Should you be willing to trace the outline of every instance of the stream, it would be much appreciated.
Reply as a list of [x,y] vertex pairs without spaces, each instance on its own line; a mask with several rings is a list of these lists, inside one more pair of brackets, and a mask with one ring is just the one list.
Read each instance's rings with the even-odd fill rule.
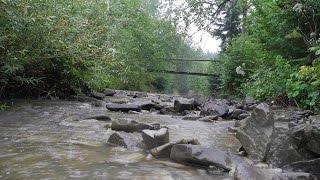
[[147,152],[138,149],[129,151],[125,148],[108,146],[107,141],[113,131],[105,128],[106,122],[91,119],[78,121],[79,117],[85,116],[106,115],[113,119],[122,118],[128,118],[147,123],[158,123],[169,128],[170,136],[170,141],[177,141],[181,139],[188,139],[197,138],[202,145],[215,147],[227,152],[236,153],[241,145],[235,137],[226,129],[235,125],[233,121],[219,121],[211,123],[196,121],[184,121],[180,116],[165,115],[149,112],[134,114],[118,112],[112,112],[103,107],[94,107],[89,103],[72,101],[24,100],[16,100],[14,104],[9,110],[0,113],[0,179],[109,179],[135,179],[139,180],[148,179],[162,180],[181,179],[231,179],[227,174],[209,174],[203,169],[197,167],[180,164],[167,160],[150,158]]

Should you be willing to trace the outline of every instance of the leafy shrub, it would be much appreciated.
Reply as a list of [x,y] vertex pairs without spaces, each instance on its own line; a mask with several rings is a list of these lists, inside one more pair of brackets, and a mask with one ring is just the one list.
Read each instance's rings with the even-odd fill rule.
[[221,91],[225,94],[229,96],[244,96],[243,85],[247,80],[255,71],[257,69],[267,63],[269,57],[268,53],[264,50],[262,45],[255,39],[251,37],[243,35],[233,40],[230,46],[228,46],[226,52],[220,55],[219,60],[223,62],[221,71],[222,75],[221,80],[222,78],[222,86]]
[[308,108],[318,110],[320,110],[320,62],[317,60],[315,60],[312,65],[308,66],[301,66],[297,72],[293,73],[287,83],[288,89],[288,96],[296,101],[300,106],[304,108]]
[[287,79],[289,79],[291,74],[295,71],[294,70],[287,61],[281,58],[282,57],[277,57],[277,58],[274,65],[270,67],[266,67],[256,70],[254,74],[250,77],[250,79],[245,85],[246,93],[251,96],[260,100],[265,100],[270,98],[277,97],[286,96],[287,90],[286,92],[286,87]]

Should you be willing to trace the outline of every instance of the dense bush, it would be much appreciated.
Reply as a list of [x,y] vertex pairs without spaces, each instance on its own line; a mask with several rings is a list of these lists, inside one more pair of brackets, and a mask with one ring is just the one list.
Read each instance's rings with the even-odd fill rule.
[[240,97],[244,96],[243,85],[248,79],[259,67],[263,67],[264,65],[270,57],[268,56],[269,54],[264,50],[262,45],[258,43],[256,39],[246,36],[241,36],[234,39],[230,45],[228,46],[226,51],[220,55],[219,60],[222,61],[222,67],[221,71],[222,75],[222,93],[226,96]]
[[298,72],[293,73],[287,83],[288,89],[288,96],[296,101],[301,107],[306,108],[312,108],[316,110],[320,110],[320,62],[317,60],[315,60],[312,65],[308,66],[302,66],[300,67]]
[[89,1],[85,3],[79,0],[70,1],[19,1],[0,1],[1,12],[0,27],[1,40],[0,38],[0,55],[1,59],[0,70],[1,77],[0,82],[2,87],[0,96],[20,95],[23,96],[51,95],[59,95],[72,93],[86,83],[97,86],[103,86],[107,85],[109,79],[106,72],[106,67],[112,63],[110,57],[107,52],[108,46],[104,39],[108,32],[108,27],[103,23],[106,7],[102,1]]
[[264,100],[272,98],[285,97],[287,94],[287,89],[286,87],[287,81],[290,77],[290,75],[294,72],[294,68],[292,68],[290,64],[287,61],[280,57],[277,57],[277,58],[274,65],[272,66],[257,69],[254,73],[249,79],[249,81],[243,86],[245,86],[246,94],[261,100]]
[[124,0],[114,1],[94,0],[84,1],[80,0],[66,1],[53,1],[17,0],[15,1],[3,0],[0,4],[0,86],[0,97],[17,96],[23,97],[28,96],[63,96],[79,92],[81,87],[88,86],[96,90],[108,87],[135,90],[167,90],[172,89],[173,77],[163,77],[159,80],[159,75],[148,73],[148,69],[175,69],[176,63],[160,60],[165,57],[177,57],[184,53],[194,53],[195,51],[185,40],[185,36],[178,33],[174,25],[170,22],[157,18],[157,1],[145,3],[145,0]]

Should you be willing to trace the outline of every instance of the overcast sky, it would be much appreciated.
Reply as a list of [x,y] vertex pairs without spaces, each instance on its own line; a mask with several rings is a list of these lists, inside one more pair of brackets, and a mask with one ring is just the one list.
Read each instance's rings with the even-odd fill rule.
[[[209,33],[203,30],[199,31],[196,25],[192,23],[190,26],[189,32],[187,33],[191,36],[192,34],[192,39],[194,43],[197,47],[200,47],[204,52],[208,52],[215,53],[219,51],[220,50],[219,46],[221,42],[221,41],[217,39],[212,37]],[[173,4],[173,5],[178,7],[185,3],[185,0],[175,0]],[[164,0],[162,3],[165,2]]]
[[198,32],[197,31],[197,27],[193,26],[193,28],[191,25],[191,28],[189,32],[189,35],[192,35],[192,39],[194,43],[198,45],[204,52],[208,52],[215,53],[219,51],[220,50],[219,46],[221,42],[222,41],[215,39],[217,38],[213,38],[210,34],[203,30]]

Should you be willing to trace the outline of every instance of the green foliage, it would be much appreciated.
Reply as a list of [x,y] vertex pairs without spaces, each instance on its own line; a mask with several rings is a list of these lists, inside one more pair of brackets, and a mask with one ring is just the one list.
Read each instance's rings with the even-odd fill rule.
[[299,71],[292,74],[290,79],[289,79],[287,83],[288,89],[288,96],[293,99],[296,100],[297,103],[304,108],[313,108],[317,110],[320,110],[320,62],[318,61],[314,61],[312,65],[308,66],[301,66]]
[[[267,62],[269,58],[271,58],[269,54],[264,50],[262,45],[255,39],[251,37],[247,36],[241,36],[234,39],[225,52],[221,54],[218,58],[222,63],[222,87],[221,89],[224,96],[240,96],[240,97],[245,95],[243,89],[242,85],[247,82],[247,79],[254,73],[256,69],[263,66]],[[240,69],[244,71],[243,75],[236,70]]]
[[[2,63],[0,65],[1,85],[5,87],[2,95],[6,96],[15,95],[30,96],[43,95],[51,93],[58,95],[66,90],[74,89],[83,85],[93,78],[89,75],[93,72],[98,76],[106,73],[106,69],[97,69],[110,63],[107,52],[107,44],[102,40],[109,29],[104,23],[103,16],[107,8],[102,1],[89,1],[85,2],[78,0],[71,1],[0,1],[1,8],[0,31],[1,37],[0,42]],[[96,81],[95,84],[106,85],[104,81]]]
[[[4,97],[13,96],[62,96],[77,92],[85,85],[97,90],[107,87],[135,90],[167,90],[171,88],[169,84],[173,82],[172,77],[163,77],[160,83],[158,75],[149,74],[147,69],[158,69],[175,68],[176,64],[158,60],[164,57],[177,57],[184,52],[195,52],[185,40],[184,36],[179,34],[171,22],[157,18],[159,1],[131,0],[108,1],[100,0],[83,1],[79,0],[65,1],[49,1],[19,0],[15,1],[3,0],[0,4],[0,83],[1,87],[0,96]],[[155,82],[163,84],[154,86]]]
[[294,72],[294,68],[291,67],[286,60],[280,57],[277,57],[275,64],[271,67],[267,67],[258,69],[254,73],[250,78],[250,79],[245,85],[246,94],[247,94],[260,100],[264,100],[276,97],[281,97],[286,96],[287,92],[286,85],[287,81],[290,77],[290,75]]

